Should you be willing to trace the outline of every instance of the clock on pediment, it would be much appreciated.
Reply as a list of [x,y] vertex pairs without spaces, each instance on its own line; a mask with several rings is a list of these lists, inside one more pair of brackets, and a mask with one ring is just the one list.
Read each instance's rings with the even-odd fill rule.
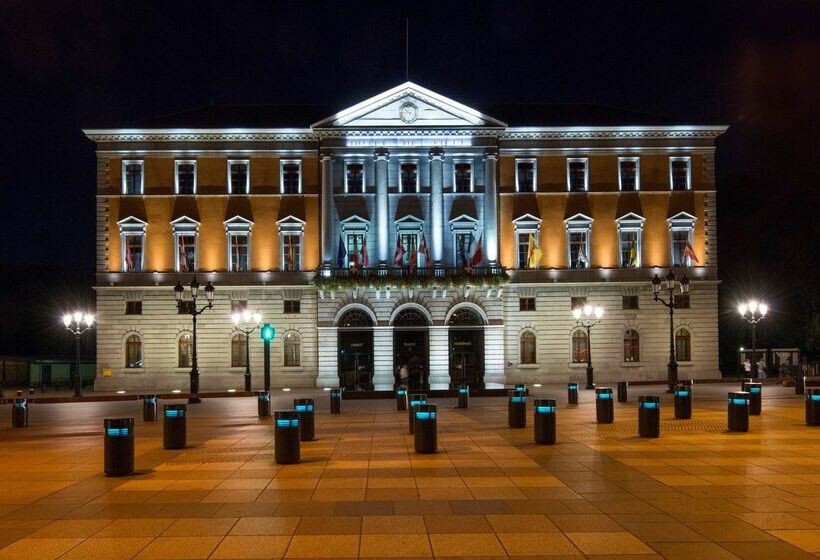
[[406,124],[410,124],[416,121],[418,117],[418,109],[416,105],[411,102],[407,102],[402,104],[399,108],[399,116],[402,122]]

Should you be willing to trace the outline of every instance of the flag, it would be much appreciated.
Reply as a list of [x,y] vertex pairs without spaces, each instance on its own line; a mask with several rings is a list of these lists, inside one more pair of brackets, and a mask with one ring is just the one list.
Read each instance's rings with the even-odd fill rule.
[[694,264],[699,264],[699,261],[691,244],[687,240],[684,250],[683,255],[684,261],[688,256],[692,262],[696,263]]
[[133,271],[133,263],[130,249],[129,236],[125,235],[125,255],[124,259],[125,267],[127,272]]
[[344,264],[347,253],[341,235],[339,237],[338,253],[337,262],[337,268],[344,268]]
[[524,268],[532,268],[531,264],[534,258],[535,242],[534,233],[529,233],[528,243],[527,260]]
[[355,234],[353,237],[353,249],[350,255],[350,266],[353,271],[358,271],[359,259],[359,252],[357,240],[357,236]]
[[294,247],[292,241],[288,243],[287,264],[290,271],[294,270]]
[[409,257],[409,267],[411,275],[415,271],[417,267],[418,257],[418,251],[413,249],[411,246],[411,251]]
[[397,266],[402,266],[403,262],[403,258],[405,253],[405,250],[401,242],[401,236],[397,235],[396,247],[395,251],[394,260],[394,264]]
[[470,263],[471,268],[478,265],[482,262],[484,257],[483,254],[483,248],[482,244],[483,240],[483,234],[479,239],[478,243],[471,258]]
[[369,260],[366,245],[366,235],[363,235],[363,241],[361,251],[361,256],[360,260],[362,268],[369,268]]
[[184,236],[180,235],[178,236],[179,244],[179,272],[186,272],[188,271],[184,240]]
[[421,242],[419,246],[418,252],[425,257],[425,267],[430,267],[430,260],[429,251],[424,234],[422,234]]
[[537,243],[536,239],[533,233],[530,233],[530,237],[529,241],[530,245],[530,249],[528,263],[528,268],[533,269],[538,269],[542,255],[542,251]]
[[578,264],[577,268],[589,268],[589,262],[584,247],[580,247],[578,252],[577,259],[577,264]]
[[471,259],[472,249],[474,238],[472,232],[469,235],[469,241],[466,248],[462,244],[461,251],[461,256],[462,262],[464,267],[467,272],[471,272]]
[[630,250],[629,255],[629,266],[632,267],[638,267],[637,250],[634,244],[633,244]]

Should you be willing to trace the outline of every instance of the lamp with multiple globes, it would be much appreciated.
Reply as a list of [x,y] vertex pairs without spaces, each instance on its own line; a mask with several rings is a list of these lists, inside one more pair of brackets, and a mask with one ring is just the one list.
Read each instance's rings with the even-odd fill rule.
[[199,293],[200,285],[194,276],[189,286],[191,295],[191,301],[184,300],[185,289],[179,281],[174,288],[175,296],[179,312],[191,315],[192,319],[192,368],[190,374],[190,393],[193,395],[189,399],[189,403],[195,403],[200,402],[200,398],[196,397],[199,391],[199,375],[197,353],[197,317],[203,313],[206,309],[211,309],[213,305],[214,293],[215,289],[210,280],[204,288],[207,304],[198,310],[196,303]]
[[244,380],[245,391],[251,391],[251,381],[250,358],[249,348],[250,334],[259,327],[262,319],[261,313],[247,309],[232,314],[232,320],[236,329],[245,335],[246,357]]
[[604,309],[599,306],[594,306],[587,304],[581,307],[577,307],[572,310],[573,317],[576,321],[576,326],[585,329],[587,337],[587,350],[586,355],[587,359],[586,376],[586,389],[590,390],[594,389],[593,367],[591,357],[591,329],[596,325],[600,323],[604,315]]
[[[668,387],[667,392],[671,393],[678,379],[677,370],[678,365],[676,361],[674,333],[674,309],[684,307],[690,292],[690,281],[684,272],[679,280],[671,269],[663,280],[656,274],[652,280],[652,285],[654,301],[659,302],[669,309],[670,318],[669,329],[669,360],[667,369]],[[666,300],[660,295],[663,289],[667,294]]]
[[759,368],[758,366],[756,352],[756,325],[765,318],[768,312],[768,304],[752,299],[747,302],[738,303],[738,312],[741,318],[752,326],[752,345],[751,372],[754,377],[757,377]]
[[75,364],[72,379],[72,383],[75,397],[82,397],[82,378],[80,370],[81,350],[80,345],[82,335],[87,332],[93,327],[95,319],[93,314],[77,311],[74,312],[65,314],[62,319],[65,327],[75,338]]

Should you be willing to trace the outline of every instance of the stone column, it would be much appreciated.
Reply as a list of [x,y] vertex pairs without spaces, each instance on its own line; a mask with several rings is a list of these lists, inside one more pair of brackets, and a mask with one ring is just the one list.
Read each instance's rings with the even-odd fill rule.
[[389,152],[385,149],[377,149],[374,155],[375,161],[376,197],[377,252],[378,259],[380,268],[388,266],[389,252],[389,238],[388,233],[389,229],[388,220],[389,207],[388,190],[388,166]]
[[498,238],[497,209],[498,202],[497,181],[497,155],[493,153],[487,153],[484,160],[485,166],[485,181],[483,213],[484,229],[484,248],[489,267],[498,267]]
[[334,260],[334,234],[335,230],[334,225],[337,220],[333,188],[333,166],[332,155],[326,154],[321,155],[321,211],[321,243],[322,267],[328,269],[332,268]]
[[443,163],[444,151],[439,148],[430,151],[430,174],[431,194],[430,198],[431,210],[430,228],[431,236],[431,241],[430,246],[433,263],[435,267],[440,267],[444,266],[443,259],[444,250],[443,193]]
[[373,329],[373,382],[375,390],[392,390],[394,382],[393,347],[393,327],[385,326],[378,326]]
[[437,326],[429,326],[429,382],[432,389],[445,389],[449,387],[450,378],[449,365],[449,328],[446,326]]

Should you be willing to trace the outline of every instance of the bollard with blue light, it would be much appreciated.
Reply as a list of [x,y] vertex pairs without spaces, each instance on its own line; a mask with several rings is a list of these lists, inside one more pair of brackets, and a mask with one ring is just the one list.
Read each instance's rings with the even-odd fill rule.
[[618,402],[624,403],[628,401],[628,381],[618,381],[617,384],[617,398]]
[[315,439],[315,407],[313,398],[302,398],[300,399],[294,399],[294,409],[297,411],[300,424],[300,437],[301,441],[311,441]]
[[747,432],[749,428],[749,393],[741,391],[739,392],[728,392],[728,431],[734,431]]
[[408,417],[409,433],[414,434],[414,425],[415,421],[414,410],[416,406],[423,404],[427,404],[427,394],[410,394],[408,401]]
[[330,394],[330,414],[341,414],[342,396],[342,388],[337,387],[331,389]]
[[648,437],[655,438],[659,437],[660,431],[660,398],[657,396],[639,396],[639,404],[638,425],[640,437]]
[[534,441],[539,444],[554,444],[556,440],[556,399],[534,399]]
[[462,409],[468,409],[469,405],[470,390],[468,385],[461,385],[457,391],[457,397],[458,399],[457,404],[457,408]]
[[163,406],[163,445],[165,449],[182,449],[186,447],[187,443],[187,404],[168,404]]
[[431,454],[436,452],[437,446],[437,405],[425,403],[415,405],[414,420],[414,444],[416,453],[425,454]]
[[257,394],[257,401],[258,417],[262,418],[271,417],[271,396],[269,391],[262,391]]
[[277,464],[294,464],[300,462],[300,428],[299,413],[295,410],[278,410],[274,412],[274,429],[275,460]]
[[404,386],[399,386],[396,390],[396,411],[403,411],[407,410],[407,388]]
[[508,401],[508,426],[511,428],[526,428],[526,395],[524,391],[520,390],[508,391],[509,400]]
[[802,375],[797,375],[795,378],[795,394],[804,394],[806,389],[805,384],[805,377]]
[[746,384],[746,390],[749,394],[749,415],[760,415],[762,410],[762,394],[763,384],[759,382],[750,382]]
[[815,388],[811,387],[805,389],[805,422],[807,426],[816,426],[820,425],[820,388]]
[[157,397],[154,393],[150,395],[143,395],[143,421],[148,422],[152,422],[157,420]]
[[126,476],[134,473],[134,418],[106,418],[104,422],[104,474],[109,477]]
[[[12,410],[12,427],[19,428],[28,427],[28,401],[24,398],[18,398],[13,401]],[[22,393],[19,390],[18,393]]]
[[689,385],[680,383],[674,387],[674,414],[676,419],[690,419],[692,416],[692,394],[691,385]]
[[570,382],[567,386],[568,396],[568,404],[577,405],[578,403],[578,383],[574,382]]
[[614,422],[614,414],[613,391],[612,387],[599,387],[595,389],[596,405],[596,418],[598,423],[610,423]]
[[519,391],[525,392],[525,396],[529,396],[529,391],[525,384],[521,383],[517,384],[515,384],[514,389],[514,390]]
[[744,392],[748,392],[747,385],[749,383],[755,382],[753,378],[741,378],[740,387],[740,391]]

